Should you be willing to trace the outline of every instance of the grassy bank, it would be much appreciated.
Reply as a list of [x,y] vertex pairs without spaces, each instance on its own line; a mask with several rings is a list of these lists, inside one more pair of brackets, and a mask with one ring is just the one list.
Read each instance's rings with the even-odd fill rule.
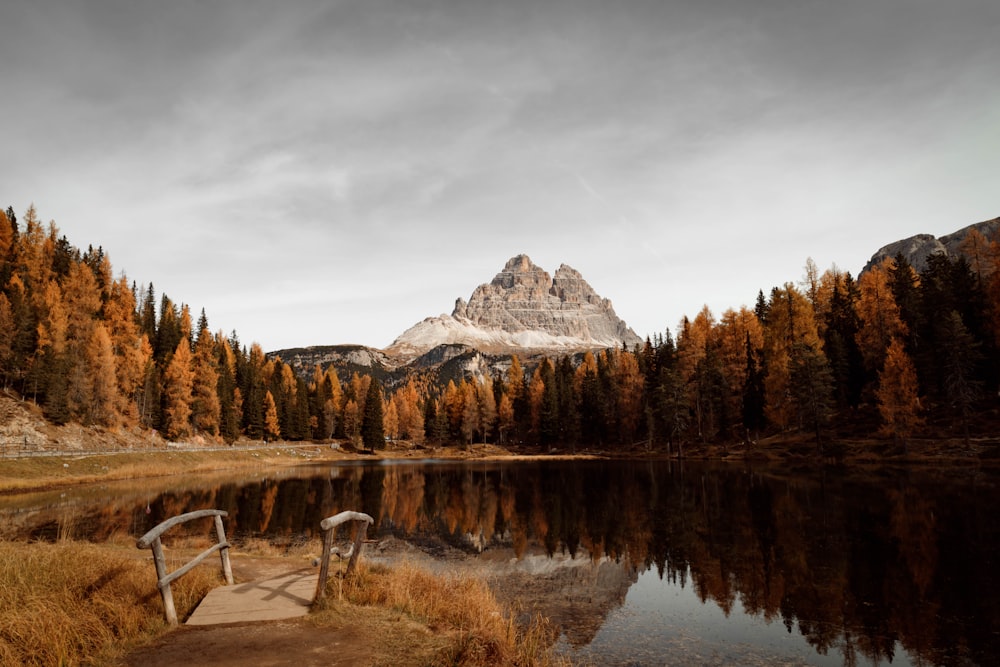
[[260,449],[208,450],[154,450],[114,454],[89,455],[85,453],[75,456],[46,456],[0,459],[0,492],[21,492],[113,480],[136,479],[179,474],[201,473],[222,470],[235,470],[279,467],[349,458],[347,454],[318,445],[294,447],[276,447]]
[[[166,625],[152,565],[125,551],[136,552],[134,543],[116,545],[19,543],[0,542],[0,665],[93,665],[108,664],[136,643],[165,631]],[[219,576],[206,569],[197,568],[174,584],[173,593],[178,615],[186,615],[218,580]]]
[[[132,542],[100,545],[71,542],[54,544],[0,542],[0,665],[92,665],[121,664],[129,652],[168,632],[148,553],[139,556]],[[359,634],[367,665],[541,666],[565,664],[550,653],[552,636],[541,619],[525,630],[514,625],[483,582],[469,578],[440,577],[406,564],[392,568],[362,565],[357,574],[346,579],[338,575],[330,579],[327,600],[304,620],[316,633],[348,631]],[[222,584],[217,565],[199,566],[173,584],[173,594],[179,617],[183,620],[211,588]],[[174,569],[200,550],[202,545],[177,545],[168,557],[168,569]],[[301,553],[286,558],[290,569],[300,564]],[[274,554],[261,552],[259,557],[274,560]]]
[[555,656],[550,649],[556,637],[546,619],[537,616],[528,628],[517,627],[510,613],[505,613],[484,581],[475,578],[432,574],[412,564],[404,563],[390,568],[378,565],[361,567],[358,572],[345,580],[335,579],[328,584],[328,595],[321,610],[314,617],[317,623],[340,618],[356,618],[359,608],[365,610],[365,624],[392,646],[400,627],[414,626],[431,629],[433,634],[418,646],[398,647],[389,654],[385,664],[442,665],[471,667],[502,666],[535,666],[563,665],[569,662]]
[[476,445],[465,448],[444,447],[428,449],[399,444],[372,454],[346,449],[334,449],[328,443],[291,444],[280,443],[270,447],[218,449],[180,448],[142,450],[112,454],[89,454],[85,451],[69,456],[31,456],[20,458],[0,458],[0,494],[50,489],[88,483],[229,470],[273,469],[279,467],[350,460],[411,459],[435,458],[452,460],[517,458],[502,448],[491,445]]

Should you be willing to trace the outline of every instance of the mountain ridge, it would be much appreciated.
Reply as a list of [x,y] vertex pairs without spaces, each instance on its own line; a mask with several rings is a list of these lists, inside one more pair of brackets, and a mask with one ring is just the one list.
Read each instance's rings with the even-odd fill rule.
[[383,351],[390,356],[413,359],[440,345],[465,345],[495,354],[510,353],[524,350],[569,352],[641,344],[642,339],[615,314],[610,300],[599,296],[577,270],[563,263],[552,276],[532,262],[526,254],[519,254],[509,260],[491,282],[479,285],[467,301],[459,297],[451,314],[426,318],[405,331]]
[[970,233],[975,230],[988,239],[1000,232],[1000,217],[971,224],[956,231],[940,237],[924,233],[915,235],[886,244],[874,253],[861,271],[862,274],[886,259],[892,258],[901,253],[918,273],[927,268],[927,256],[934,254],[942,254],[949,257],[953,257],[967,254],[962,246]]

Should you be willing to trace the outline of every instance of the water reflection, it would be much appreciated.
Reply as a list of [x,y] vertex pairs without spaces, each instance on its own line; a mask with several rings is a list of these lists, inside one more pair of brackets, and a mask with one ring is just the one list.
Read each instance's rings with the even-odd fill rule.
[[672,643],[696,632],[694,620],[682,627],[659,607],[651,611],[647,601],[694,600],[701,610],[685,607],[689,619],[711,612],[700,646],[743,646],[746,632],[758,638],[739,661],[746,662],[773,637],[802,637],[811,649],[780,648],[788,659],[839,664],[874,663],[989,664],[1000,651],[998,495],[995,476],[965,471],[952,478],[930,473],[823,474],[657,463],[595,462],[543,462],[510,464],[350,465],[308,469],[293,476],[183,484],[149,497],[148,487],[119,492],[109,485],[87,499],[74,500],[75,490],[54,498],[3,498],[0,507],[4,537],[54,539],[71,531],[98,540],[123,531],[138,536],[163,519],[190,510],[214,506],[228,511],[227,530],[236,540],[259,535],[277,541],[318,540],[319,520],[345,509],[363,510],[376,518],[378,536],[402,538],[430,552],[456,548],[481,560],[494,557],[508,576],[533,589],[565,632],[564,644],[598,650],[610,632],[621,646],[647,646],[660,663]]

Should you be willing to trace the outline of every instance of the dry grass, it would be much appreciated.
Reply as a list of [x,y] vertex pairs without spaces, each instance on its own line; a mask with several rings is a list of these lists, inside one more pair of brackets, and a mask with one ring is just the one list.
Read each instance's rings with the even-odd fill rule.
[[[0,665],[77,665],[104,664],[123,653],[128,647],[166,629],[162,605],[155,583],[155,572],[148,560],[139,559],[124,546],[103,546],[70,542],[56,544],[0,542]],[[197,568],[172,584],[173,596],[179,616],[183,618],[217,582],[218,575],[206,568]]]
[[75,457],[63,456],[31,457],[16,459],[0,459],[0,492],[19,492],[101,481],[135,479],[226,470],[238,470],[281,467],[345,458],[345,454],[318,446],[302,446],[253,450],[202,451],[194,450],[151,450],[109,455],[88,455],[84,452]]
[[[346,604],[376,609],[391,616],[392,623],[382,636],[391,643],[391,635],[413,624],[429,629],[431,636],[423,640],[422,650],[414,654],[417,664],[466,667],[495,666],[545,666],[569,664],[550,651],[555,638],[547,621],[538,617],[526,628],[519,628],[510,614],[506,615],[485,582],[474,578],[433,574],[412,564],[404,563],[391,568],[376,565],[359,567],[357,573],[346,579],[337,576],[328,583],[328,603],[317,619],[320,623],[323,614],[342,615]],[[406,651],[395,651],[396,658],[414,651],[408,647]],[[405,631],[396,641],[408,642]]]

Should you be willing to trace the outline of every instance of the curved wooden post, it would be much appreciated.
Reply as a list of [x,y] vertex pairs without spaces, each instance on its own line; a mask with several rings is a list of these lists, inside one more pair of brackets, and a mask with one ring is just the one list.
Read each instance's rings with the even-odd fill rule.
[[366,536],[368,527],[374,523],[374,518],[361,512],[345,511],[321,521],[320,526],[323,532],[323,551],[320,562],[320,568],[314,602],[325,597],[326,582],[329,575],[329,566],[330,556],[337,528],[343,523],[352,522],[357,523],[355,538],[351,548],[350,559],[347,567],[346,574],[353,572],[361,553]]
[[[135,545],[140,549],[151,548],[157,576],[157,583],[163,603],[165,616],[169,625],[176,626],[178,621],[170,587],[171,583],[191,570],[208,556],[216,551],[220,551],[223,573],[228,584],[233,584],[233,580],[228,551],[230,545],[226,539],[222,518],[229,515],[225,510],[207,509],[182,514],[162,522],[142,536]],[[168,573],[160,537],[164,532],[177,525],[193,520],[210,516],[214,518],[218,542],[172,573]]]

